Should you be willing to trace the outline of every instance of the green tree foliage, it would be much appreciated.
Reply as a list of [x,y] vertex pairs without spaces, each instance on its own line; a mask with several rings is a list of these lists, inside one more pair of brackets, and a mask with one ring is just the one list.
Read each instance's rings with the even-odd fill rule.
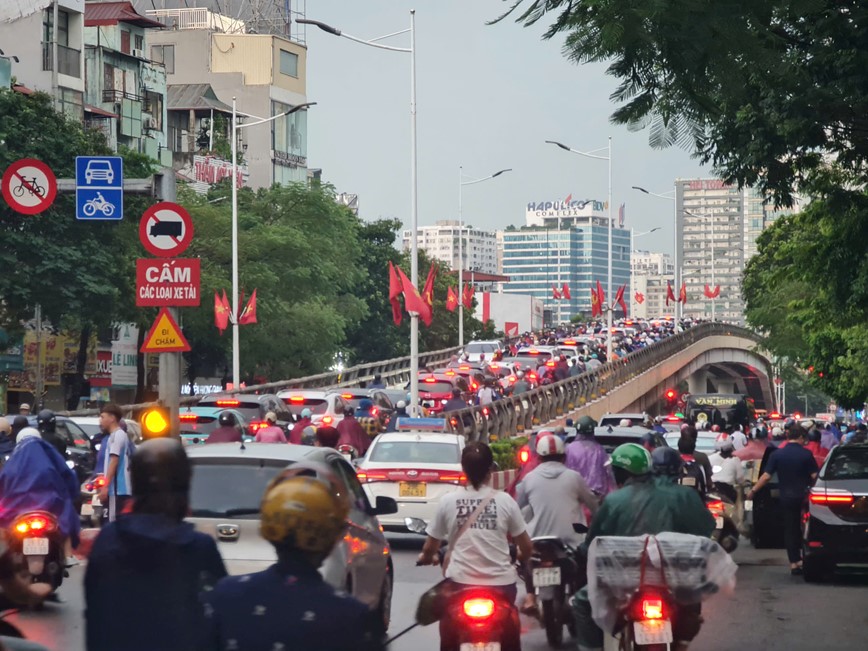
[[868,148],[868,47],[868,4],[855,0],[733,0],[719,3],[696,0],[504,0],[512,6],[499,20],[509,16],[526,25],[551,21],[543,37],[565,36],[564,55],[575,62],[604,62],[619,84],[611,98],[619,104],[612,121],[637,127],[650,126],[650,142],[656,146],[679,145],[692,148],[703,162],[711,162],[725,179],[771,191],[780,205],[790,203],[793,187],[826,165],[823,153],[829,154],[851,178],[862,184]]

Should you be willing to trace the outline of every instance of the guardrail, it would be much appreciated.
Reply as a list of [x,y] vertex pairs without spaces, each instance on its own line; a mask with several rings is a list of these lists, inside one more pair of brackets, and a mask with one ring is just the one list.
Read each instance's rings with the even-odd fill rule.
[[[344,388],[357,387],[363,382],[370,382],[378,374],[386,384],[402,384],[410,381],[410,356],[405,356],[383,361],[364,364],[347,368],[340,372],[332,371],[311,376],[249,386],[236,390],[220,392],[233,395],[248,393],[272,393],[283,389]],[[453,355],[458,353],[460,347],[453,347],[419,354],[419,368],[423,370],[427,367],[436,367],[448,363]],[[125,405],[120,406],[125,413],[130,412],[134,414],[144,409],[159,405],[158,401]],[[72,411],[58,411],[58,415],[73,416],[93,416],[99,413],[98,408]],[[197,404],[206,394],[181,397],[180,404],[185,406]]]
[[607,363],[594,370],[514,396],[497,400],[485,406],[473,406],[448,413],[452,430],[473,441],[505,438],[553,420],[598,399],[610,391],[652,368],[677,352],[705,337],[716,335],[732,335],[748,338],[759,343],[762,337],[747,328],[723,323],[705,323],[693,327],[650,346],[631,353],[622,359]]

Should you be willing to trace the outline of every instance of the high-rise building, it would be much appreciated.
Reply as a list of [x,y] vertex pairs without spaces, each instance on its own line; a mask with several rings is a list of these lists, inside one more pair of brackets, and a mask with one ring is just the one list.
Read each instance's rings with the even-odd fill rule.
[[674,282],[674,264],[670,255],[665,253],[633,250],[631,254],[631,316],[638,318],[653,318],[673,314],[674,306],[667,306],[665,301],[667,286]]
[[[578,313],[591,313],[590,292],[598,280],[606,293],[607,303],[615,297],[608,294],[608,209],[601,201],[571,201],[571,195],[564,200],[528,203],[526,214],[527,227],[503,231],[503,274],[510,278],[503,288],[506,293],[529,294],[543,301],[548,323],[557,324],[567,322]],[[625,283],[629,292],[630,274],[630,231],[618,225],[612,232],[612,265],[613,273],[612,294]],[[554,298],[554,288],[562,294],[565,283],[572,298]]]
[[[478,229],[466,224],[459,228],[459,220],[441,220],[430,226],[420,226],[417,231],[419,249],[425,250],[428,255],[444,262],[454,270],[459,269],[459,232],[462,237],[462,255],[464,262],[463,269],[466,274],[476,271],[488,274],[497,274],[497,241],[495,232]],[[409,250],[412,230],[405,230],[403,234],[403,248]],[[470,276],[466,275],[465,281],[470,281]]]
[[757,239],[762,232],[771,225],[780,217],[798,212],[801,207],[797,196],[795,206],[791,208],[775,208],[773,202],[766,200],[758,190],[753,188],[744,188],[743,193],[743,202],[745,214],[744,225],[744,241],[745,261],[747,261],[757,253]]
[[666,274],[670,275],[674,273],[674,264],[671,256],[666,253],[634,250],[631,254],[631,272],[632,276],[662,275]]

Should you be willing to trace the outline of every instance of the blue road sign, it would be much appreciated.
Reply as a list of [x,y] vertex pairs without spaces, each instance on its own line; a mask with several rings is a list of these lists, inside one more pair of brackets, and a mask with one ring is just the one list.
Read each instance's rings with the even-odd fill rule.
[[122,158],[118,156],[100,156],[92,157],[78,156],[76,160],[76,218],[80,220],[119,220],[123,218],[123,165]]

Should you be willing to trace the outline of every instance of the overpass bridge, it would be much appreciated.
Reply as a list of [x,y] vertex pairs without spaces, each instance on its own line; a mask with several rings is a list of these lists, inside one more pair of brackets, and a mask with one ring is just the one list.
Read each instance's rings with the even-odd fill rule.
[[[566,416],[577,417],[587,414],[597,419],[606,412],[641,411],[656,412],[666,390],[686,381],[692,393],[711,391],[746,393],[754,399],[758,408],[773,409],[773,397],[771,363],[760,347],[760,337],[748,329],[723,323],[703,323],[589,372],[492,403],[487,410],[474,406],[452,414],[452,427],[473,440],[505,437]],[[410,379],[410,357],[402,357],[307,377],[247,387],[236,392],[275,392],[283,389],[355,387],[379,374],[387,385],[404,386]],[[436,368],[444,365],[460,350],[456,347],[421,354],[419,367]],[[125,411],[134,412],[157,403],[122,406]],[[195,404],[202,396],[188,396],[181,399],[181,405]],[[94,415],[98,410],[65,412],[70,415]]]

